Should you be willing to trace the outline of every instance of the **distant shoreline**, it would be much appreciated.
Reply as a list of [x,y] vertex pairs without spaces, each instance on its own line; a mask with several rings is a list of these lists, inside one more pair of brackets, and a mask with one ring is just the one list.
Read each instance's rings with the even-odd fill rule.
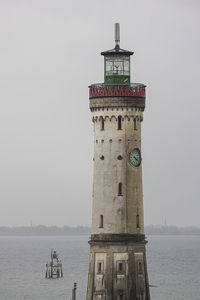
[[[73,227],[65,226],[61,227],[53,226],[37,225],[39,226],[26,226],[12,227],[4,226],[0,227],[0,236],[71,236],[86,235],[90,236],[91,232],[91,228],[86,226],[81,226]],[[154,225],[150,225],[145,227],[145,233],[148,237],[148,235],[172,235],[176,236],[185,235],[200,235],[200,228],[196,227],[180,227],[174,226]]]

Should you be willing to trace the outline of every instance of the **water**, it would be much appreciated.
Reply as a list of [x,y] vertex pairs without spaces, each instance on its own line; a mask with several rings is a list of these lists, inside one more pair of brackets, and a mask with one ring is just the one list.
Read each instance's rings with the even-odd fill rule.
[[[88,237],[84,236],[68,236],[64,237],[0,237],[0,300],[71,300],[71,291],[74,281],[78,283],[77,296],[77,300],[85,300],[86,292],[89,255]],[[177,300],[181,299],[200,300],[200,237],[196,236],[150,236],[148,239],[147,252],[149,280],[150,284],[157,287],[151,287],[151,300]],[[57,250],[63,263],[64,278],[60,279],[45,279],[45,263],[49,258],[51,247]]]

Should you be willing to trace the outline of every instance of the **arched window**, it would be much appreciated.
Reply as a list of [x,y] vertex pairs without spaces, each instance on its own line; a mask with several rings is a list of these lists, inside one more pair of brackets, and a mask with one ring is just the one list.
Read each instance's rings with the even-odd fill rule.
[[122,183],[119,183],[118,186],[118,195],[121,196],[122,196]]
[[103,215],[100,215],[99,224],[99,228],[103,228]]
[[104,120],[102,116],[101,119],[101,130],[104,130]]
[[118,116],[118,130],[121,130],[122,128],[122,117],[120,116]]
[[138,120],[134,119],[134,130],[137,130],[137,121]]

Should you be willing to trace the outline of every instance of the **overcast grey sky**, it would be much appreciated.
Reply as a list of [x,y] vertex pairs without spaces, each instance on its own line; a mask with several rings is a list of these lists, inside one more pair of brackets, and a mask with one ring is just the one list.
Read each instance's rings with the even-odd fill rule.
[[0,225],[29,225],[31,219],[34,225],[40,224],[51,225],[91,225],[92,191],[93,131],[88,101],[88,85],[92,83],[103,82],[103,59],[99,52],[114,47],[114,23],[119,21],[121,28],[121,47],[135,52],[132,58],[132,82],[141,82],[147,84],[147,95],[143,126],[143,175],[145,224],[163,224],[166,216],[167,223],[181,226],[190,225],[200,226],[200,183],[199,176],[200,164],[199,160],[200,148],[199,134],[200,122],[199,60],[200,50],[200,2],[196,0],[120,0],[77,0],[73,1],[63,0],[0,0],[0,171]]

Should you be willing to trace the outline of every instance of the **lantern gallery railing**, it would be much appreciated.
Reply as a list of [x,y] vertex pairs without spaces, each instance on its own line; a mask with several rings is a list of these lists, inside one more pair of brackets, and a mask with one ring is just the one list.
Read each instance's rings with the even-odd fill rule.
[[92,84],[89,88],[89,97],[90,99],[94,98],[113,97],[134,97],[145,98],[145,85],[137,83],[125,84],[107,84],[101,83],[103,84]]

